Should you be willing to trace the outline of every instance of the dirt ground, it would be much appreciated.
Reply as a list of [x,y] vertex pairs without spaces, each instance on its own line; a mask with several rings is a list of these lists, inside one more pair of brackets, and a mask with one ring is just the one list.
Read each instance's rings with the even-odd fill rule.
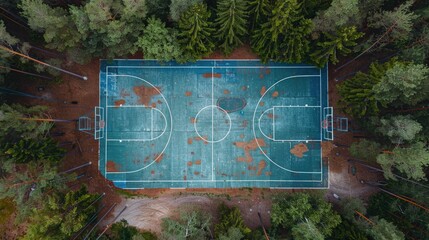
[[[60,170],[66,170],[90,162],[91,164],[76,171],[81,177],[79,181],[71,184],[72,189],[77,189],[81,183],[87,184],[90,191],[96,193],[106,193],[103,202],[105,209],[99,215],[103,215],[112,204],[118,204],[113,211],[109,213],[101,225],[101,228],[111,223],[123,208],[127,207],[117,220],[124,218],[132,225],[158,233],[160,232],[160,223],[162,218],[177,215],[179,209],[190,205],[199,207],[205,211],[215,213],[216,207],[222,200],[229,205],[238,206],[242,211],[246,224],[252,227],[261,226],[256,212],[261,212],[265,227],[269,225],[271,196],[279,191],[268,189],[193,189],[181,190],[159,189],[146,189],[131,193],[140,195],[139,197],[129,198],[123,197],[115,187],[98,172],[98,145],[91,135],[77,131],[76,122],[68,122],[64,123],[58,123],[52,132],[61,135],[57,137],[58,141],[68,148],[68,152]],[[99,60],[94,60],[85,66],[71,65],[67,67],[70,71],[87,76],[89,80],[85,81],[69,75],[63,75],[61,84],[53,84],[46,81],[38,81],[31,83],[22,81],[17,83],[23,91],[51,99],[50,101],[32,99],[31,104],[48,105],[51,110],[50,114],[54,118],[70,120],[74,120],[83,115],[93,113],[94,106],[98,105],[98,84]],[[350,164],[346,161],[349,157],[347,148],[355,139],[352,132],[342,133],[334,131],[335,139],[332,147],[325,148],[333,150],[328,154],[324,154],[324,158],[328,160],[330,171],[329,175],[330,185],[326,195],[328,199],[335,203],[334,193],[342,197],[367,197],[374,190],[369,187],[360,183],[359,179],[370,180],[378,179],[379,175],[371,173],[357,166],[357,175],[353,176],[350,172]],[[334,108],[335,115],[339,114],[344,115],[335,110],[338,97],[335,79],[353,70],[354,64],[337,72],[330,68],[329,91],[330,103]],[[228,58],[233,59],[253,59],[257,58],[247,45],[234,51]],[[219,59],[224,58],[220,53],[216,53],[208,58]],[[45,88],[39,92],[38,87]],[[135,54],[134,58],[142,57]],[[291,192],[296,190],[283,190]]]

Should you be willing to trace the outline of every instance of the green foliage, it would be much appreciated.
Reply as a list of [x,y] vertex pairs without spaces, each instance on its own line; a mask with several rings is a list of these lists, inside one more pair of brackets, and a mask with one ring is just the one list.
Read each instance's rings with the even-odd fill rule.
[[429,68],[423,64],[419,64],[396,62],[393,66],[386,71],[380,82],[375,85],[373,89],[377,100],[386,104],[404,105],[402,104],[414,105],[429,98]]
[[216,224],[214,229],[215,231],[215,237],[221,236],[222,235],[227,236],[234,233],[234,235],[236,231],[231,229],[231,228],[238,229],[244,237],[245,236],[251,233],[251,229],[246,226],[239,210],[238,207],[234,207],[230,208],[223,203],[219,206],[220,219],[220,223]]
[[363,201],[361,199],[357,198],[343,198],[345,199],[341,199],[340,206],[341,204],[341,216],[345,219],[353,223],[357,223],[356,216],[355,218],[356,214],[355,210],[365,215],[367,211]]
[[202,2],[202,0],[172,0],[170,6],[170,16],[173,21],[178,22],[181,16],[187,9],[193,5],[197,4]]
[[378,47],[382,47],[389,43],[393,42],[397,45],[409,39],[411,33],[413,29],[413,25],[417,17],[410,9],[414,1],[410,0],[412,1],[407,1],[396,8],[392,11],[384,11],[376,13],[372,16],[368,18],[368,26],[381,31],[379,35],[381,36],[387,30],[392,26],[395,25],[387,36],[383,37],[379,43]]
[[156,59],[160,61],[168,61],[180,58],[182,54],[179,44],[177,40],[177,33],[172,29],[167,28],[161,20],[153,18],[148,19],[148,23],[143,32],[143,34],[138,40],[137,45],[141,48],[146,59]]
[[350,146],[349,151],[352,157],[359,159],[360,159],[371,162],[375,162],[378,155],[381,149],[381,145],[379,143],[372,141],[364,139],[363,139],[358,142],[355,142]]
[[373,227],[369,230],[369,234],[373,237],[374,240],[401,240],[405,239],[405,237],[403,233],[397,229],[397,227],[393,224],[383,219],[379,219],[381,220],[376,221],[376,224],[372,226]]
[[200,211],[192,211],[190,212],[182,212],[179,219],[177,220],[166,218],[162,220],[162,235],[163,239],[172,240],[181,240],[190,239],[201,240],[209,238],[209,229],[211,225],[211,217]]
[[132,226],[130,226],[126,220],[122,219],[121,221],[114,223],[106,234],[106,239],[113,240],[136,240],[140,239],[147,240],[157,240],[156,236],[149,232],[140,232],[136,227]]
[[6,176],[0,179],[0,198],[10,197],[16,204],[19,210],[17,218],[18,223],[31,214],[31,209],[39,206],[44,200],[45,194],[48,189],[63,189],[65,187],[65,182],[69,176],[65,175],[61,176],[57,174],[57,168],[53,166],[49,163],[31,162],[25,165],[25,166],[14,164],[9,160],[2,165],[3,171],[6,171]]
[[341,96],[339,103],[346,113],[358,118],[365,116],[372,116],[377,115],[382,105],[376,98],[373,89],[374,85],[380,83],[385,74],[388,69],[392,68],[397,60],[392,58],[390,61],[382,64],[376,63],[371,64],[368,74],[359,72],[353,77],[338,85],[338,91]]
[[392,143],[401,144],[405,141],[405,142],[409,142],[414,140],[416,136],[422,129],[422,125],[418,122],[412,119],[411,119],[410,115],[405,116],[401,115],[397,115],[399,116],[394,116],[387,119],[384,118],[380,119],[380,126],[376,130],[385,136],[389,138]]
[[78,46],[81,40],[81,36],[76,32],[76,28],[72,20],[67,13],[67,11],[61,8],[52,8],[41,0],[22,0],[19,6],[22,10],[22,15],[28,19],[28,24],[32,30],[43,33],[43,35],[48,47],[61,51]]
[[332,233],[332,229],[336,227],[341,221],[340,216],[333,211],[331,204],[325,201],[321,195],[311,195],[307,193],[298,193],[291,195],[281,196],[275,199],[272,206],[271,215],[271,222],[273,227],[276,228],[280,227],[291,230],[294,226],[307,220],[312,222],[324,237],[329,237]]
[[317,12],[320,11],[326,10],[330,5],[332,1],[333,0],[302,0],[302,8],[306,18],[313,18],[315,17]]
[[217,30],[214,36],[222,43],[218,46],[221,48],[225,55],[229,55],[234,49],[242,44],[241,38],[245,36],[247,32],[247,27],[248,9],[247,0],[219,0],[217,3],[217,17],[215,21],[215,25],[217,26]]
[[83,187],[77,191],[71,191],[66,194],[58,193],[49,196],[41,209],[34,209],[26,234],[22,239],[24,240],[41,239],[51,240],[58,239],[69,239],[84,226],[97,211],[97,204],[92,203],[97,199],[97,195],[90,194],[85,187]]
[[183,13],[179,21],[179,27],[180,31],[179,35],[179,39],[186,59],[194,60],[199,59],[203,57],[208,55],[213,52],[215,46],[212,39],[212,34],[214,30],[212,27],[212,23],[209,20],[211,14],[206,5],[202,3],[199,3],[192,6],[186,11]]
[[244,236],[242,232],[241,232],[239,228],[235,227],[231,227],[226,231],[228,232],[219,235],[216,239],[221,240],[239,240],[243,238]]
[[317,16],[313,19],[314,27],[313,32],[321,32],[334,33],[339,29],[343,27],[358,25],[361,21],[361,18],[359,10],[359,0],[333,0],[329,8],[323,11],[318,12]]
[[363,33],[357,31],[355,26],[351,27],[344,27],[337,30],[335,35],[333,34],[325,33],[326,39],[325,41],[317,43],[318,49],[310,54],[312,61],[316,63],[317,66],[322,67],[330,60],[332,64],[338,63],[337,52],[344,56],[350,53],[351,51],[350,47],[356,46],[356,41],[364,35]]
[[297,224],[297,225],[292,228],[292,235],[294,240],[324,240],[324,236],[323,235],[314,224],[310,221],[306,220],[306,222],[302,222]]
[[147,3],[147,7],[148,11],[147,16],[153,16],[160,19],[165,22],[169,21],[170,19],[170,10],[171,0],[145,0]]
[[392,152],[388,152],[381,154],[377,157],[377,162],[380,164],[384,171],[384,175],[386,179],[396,179],[391,171],[393,167],[403,173],[407,178],[415,180],[422,180],[427,178],[424,171],[424,167],[429,165],[429,151],[423,142],[417,142],[407,147],[396,147]]
[[268,18],[268,21],[259,25],[252,35],[252,48],[260,57],[263,62],[266,62],[271,59],[282,62],[297,63],[302,62],[309,50],[309,36],[312,26],[311,20],[305,19],[302,13],[301,5],[295,0],[288,0],[286,1],[276,1],[272,11]]
[[[19,41],[18,39],[10,35],[6,30],[6,28],[3,21],[1,19],[0,21],[0,44],[4,46],[11,47],[17,44]],[[1,50],[0,51],[0,65],[6,67],[10,64],[7,58],[11,57],[11,54],[5,51]],[[4,82],[3,74],[7,73],[10,71],[8,69],[0,68],[0,83]]]
[[249,4],[249,11],[251,14],[250,20],[251,24],[251,30],[255,29],[255,27],[265,22],[270,14],[272,6],[271,5],[271,1],[269,0],[250,0],[248,4]]
[[57,143],[51,138],[44,139],[22,139],[16,143],[8,143],[0,148],[4,153],[5,157],[9,160],[18,163],[27,163],[31,161],[45,161],[55,163],[57,162],[64,156],[65,150],[58,147]]
[[46,111],[46,107],[42,106],[25,107],[17,104],[11,105],[4,104],[0,106],[0,123],[2,127],[0,129],[0,142],[6,140],[9,142],[13,142],[16,138],[31,139],[36,139],[44,136],[47,132],[53,125],[52,123],[31,121],[24,120],[20,120],[20,118],[29,118],[33,117],[38,118],[43,118],[43,112]]
[[347,220],[343,220],[333,231],[333,232],[332,236],[328,239],[333,240],[366,240],[368,239],[365,232],[359,229],[359,227]]

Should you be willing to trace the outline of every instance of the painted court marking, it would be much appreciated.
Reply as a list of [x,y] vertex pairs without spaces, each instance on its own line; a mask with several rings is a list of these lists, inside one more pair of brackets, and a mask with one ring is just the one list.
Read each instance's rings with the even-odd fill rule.
[[[201,111],[210,107],[212,108],[212,140],[206,139],[212,146],[212,182],[258,182],[262,181],[283,182],[321,182],[322,180],[322,172],[316,172],[294,171],[280,166],[268,157],[262,149],[258,141],[256,141],[259,148],[269,161],[281,169],[294,173],[321,174],[321,179],[319,180],[311,179],[313,180],[278,180],[274,179],[266,180],[214,180],[214,143],[223,141],[229,134],[231,130],[232,121],[228,113],[223,109],[215,105],[214,101],[214,68],[261,68],[265,66],[218,66],[214,67],[206,66],[106,66],[106,81],[107,87],[109,83],[108,77],[128,77],[140,80],[154,87],[150,82],[139,77],[131,75],[119,75],[113,74],[109,75],[109,68],[130,68],[134,69],[139,68],[202,68],[207,69],[211,68],[212,72],[211,81],[212,79],[212,105],[209,105],[200,109],[196,116],[196,120]],[[221,139],[214,141],[214,107],[226,113],[230,123],[228,133]],[[252,120],[254,137],[256,138],[255,123],[256,111],[262,99],[270,89],[272,89],[275,85],[288,79],[308,77],[319,77],[320,85],[320,104],[322,104],[321,79],[321,74],[317,75],[302,75],[290,76],[277,81],[266,90],[256,105]],[[107,172],[107,155],[108,141],[128,141],[131,139],[109,139],[106,130],[105,139],[105,157],[106,159],[105,174],[117,174],[132,173],[141,171],[153,164],[157,159],[153,160],[150,164],[134,171],[118,172]],[[166,98],[159,90],[157,90],[166,103],[170,116],[170,133],[166,144],[159,156],[161,156],[165,151],[170,142],[173,129],[173,116],[170,107]],[[210,182],[210,180],[140,180],[136,181],[124,180],[116,180],[113,182]],[[259,130],[263,136],[272,141],[286,142],[283,140],[276,140],[267,136],[262,130],[260,120],[265,113],[270,110],[274,111],[274,107],[264,111],[264,112],[257,120]],[[156,111],[160,112],[164,119],[165,124],[164,129],[161,135],[151,140],[154,140],[164,135],[167,129],[167,118],[161,110],[154,108]],[[269,66],[269,68],[316,68],[312,66]],[[320,140],[288,140],[290,145],[292,141],[322,141]],[[194,128],[199,137],[203,139],[197,131],[196,123],[194,121]],[[106,92],[105,102],[107,107],[107,99],[108,93]],[[153,109],[151,112],[151,121],[153,121]],[[151,135],[153,128],[153,122],[151,122]],[[294,106],[275,106],[278,107],[296,107]],[[106,108],[106,116],[108,116],[108,111]],[[322,160],[320,160],[321,164],[321,171],[322,169]],[[320,106],[309,106],[312,107],[322,107]],[[107,120],[105,126],[107,130]],[[299,108],[304,106],[295,106]],[[132,107],[130,106],[121,106],[124,107]],[[149,140],[140,140],[143,141],[151,141]],[[105,90],[108,91],[108,87]]]

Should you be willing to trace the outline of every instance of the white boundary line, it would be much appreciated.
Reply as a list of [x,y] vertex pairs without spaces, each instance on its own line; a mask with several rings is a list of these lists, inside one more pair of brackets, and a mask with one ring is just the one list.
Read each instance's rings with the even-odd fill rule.
[[[110,105],[105,108],[128,108],[126,107],[133,108],[147,108],[151,109],[151,138],[149,139],[140,139],[136,138],[128,139],[122,139],[124,138],[118,139],[112,138],[110,139],[106,137],[107,141],[116,141],[120,142],[127,141],[152,141],[157,139],[161,137],[166,132],[168,124],[166,116],[163,113],[163,112],[158,109],[141,105],[137,105],[121,106],[119,107]],[[154,138],[153,137],[153,111],[155,111],[159,112],[162,116],[164,120],[164,128],[161,133],[161,134]]]
[[265,114],[267,111],[272,110],[274,109],[272,108],[268,108],[270,109],[265,110],[260,116],[258,120],[258,126],[260,131],[263,135],[265,137],[268,139],[275,141],[274,140],[274,139],[270,137],[269,137],[266,135],[265,134],[262,130],[261,125],[261,119]]
[[[114,67],[121,68],[210,68],[210,66],[147,66],[107,66],[106,78],[109,76],[127,76],[137,78],[141,80],[147,81],[136,76],[126,75],[108,75],[108,67],[116,68]],[[212,180],[215,182],[231,182],[238,181],[236,182],[247,181],[265,181],[288,182],[320,182],[320,181],[304,180]],[[317,67],[311,66],[267,66],[270,68],[311,68],[315,69]],[[265,66],[216,66],[216,68],[260,68]],[[260,61],[255,59],[231,59],[226,61]],[[167,180],[173,182],[192,182],[195,180]],[[166,102],[170,112],[170,116],[171,124],[170,129],[172,129],[172,114],[167,102]],[[106,80],[106,106],[107,104],[107,92],[108,88],[107,79]],[[316,75],[298,75],[293,77],[316,76]],[[123,181],[117,181],[113,180],[113,182],[136,182],[127,180]],[[154,161],[152,163],[145,167],[133,172],[136,172],[144,169],[150,166]],[[155,181],[147,180],[147,182],[160,182],[165,180],[159,180]],[[107,142],[106,144],[106,165],[107,163]],[[113,173],[133,173],[131,172],[110,172]],[[215,63],[216,61],[206,59],[208,60],[198,60],[201,61],[212,61]],[[167,147],[171,137],[171,131],[170,134],[169,139],[166,145]],[[282,79],[275,83],[276,84],[285,79]],[[201,182],[207,182],[207,180],[201,180]],[[212,95],[212,102],[214,99],[214,95]],[[137,61],[142,61],[139,59],[134,59]],[[320,83],[321,81],[321,76],[319,75]],[[320,173],[318,172],[308,172],[311,173]],[[300,188],[292,187],[291,188],[298,189]],[[305,187],[304,189],[309,189],[309,187]],[[288,187],[283,188],[288,190]],[[212,66],[212,73],[214,68]],[[323,179],[321,175],[321,182]],[[271,187],[274,189],[277,187]],[[138,189],[143,189],[141,188],[135,188]],[[313,188],[316,189],[321,189],[319,188]],[[320,94],[322,94],[320,89]],[[326,188],[325,186],[321,188]],[[257,103],[256,109],[258,105]],[[212,171],[214,170],[212,167]],[[107,110],[106,115],[107,117]],[[212,77],[213,80],[213,74]],[[106,133],[107,136],[107,130]],[[212,159],[213,162],[213,156]],[[322,166],[322,160],[321,163]]]
[[[215,177],[214,172],[214,146],[213,142],[211,143],[211,161],[212,165],[211,172],[211,180],[213,181]],[[212,105],[215,105],[214,100],[214,69],[212,66],[211,71],[211,87],[212,101]],[[212,134],[211,135],[212,140],[213,141],[214,137],[214,109],[212,106]],[[231,129],[232,121],[231,123],[230,127]],[[225,138],[227,136],[226,134]]]
[[[320,69],[319,71],[319,75],[296,75],[287,77],[279,80],[269,87],[260,98],[256,105],[255,106],[252,123],[253,123],[253,130],[254,138],[257,139],[255,127],[256,112],[260,105],[260,103],[267,93],[275,86],[281,82],[285,81],[286,80],[295,78],[314,77],[319,77],[319,81],[321,81],[320,78],[321,80]],[[256,141],[257,144],[263,155],[272,163],[279,168],[285,171],[292,172],[290,173],[310,174],[318,174],[323,175],[323,168],[320,169],[320,172],[316,172],[298,171],[291,170],[281,166],[271,159],[263,150],[258,141]]]
[[[273,111],[273,131],[272,136],[273,134],[273,138],[272,140],[276,142],[282,142],[299,141],[303,141],[307,142],[312,141],[323,141],[323,138],[317,139],[295,140],[291,139],[280,139],[280,140],[275,138],[275,126],[274,128],[275,122],[275,109],[278,108],[319,108],[319,111],[322,111],[322,107],[320,106],[296,106],[287,106],[277,105],[272,107]],[[259,121],[261,118],[260,116]],[[264,133],[263,135],[265,136]],[[261,131],[261,128],[260,129]]]
[[[131,171],[113,172],[107,172],[107,170],[106,170],[106,174],[116,174],[133,173],[141,171],[155,163],[162,155],[165,151],[170,142],[173,128],[173,119],[172,112],[169,105],[167,100],[163,94],[152,84],[148,81],[147,81],[142,78],[136,76],[130,75],[109,75],[109,76],[121,77],[125,77],[137,79],[141,81],[145,82],[155,89],[157,90],[157,91],[161,96],[164,100],[168,110],[170,114],[170,134],[164,148],[163,149],[153,161],[147,165],[139,169]],[[107,139],[106,141],[106,156],[105,169],[108,169],[107,168]],[[109,94],[106,94],[106,106],[107,104],[107,95]],[[108,75],[107,73],[106,76],[108,76]],[[106,86],[108,86],[107,83]],[[106,113],[107,115],[107,110]]]

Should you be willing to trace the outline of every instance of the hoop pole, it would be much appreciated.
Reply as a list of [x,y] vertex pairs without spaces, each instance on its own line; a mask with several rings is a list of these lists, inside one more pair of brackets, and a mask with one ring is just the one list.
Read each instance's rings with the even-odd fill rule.
[[15,55],[28,59],[37,63],[54,69],[67,74],[74,76],[83,80],[87,80],[88,78],[85,76],[80,75],[54,66],[36,59],[28,56],[24,54],[17,52],[2,45],[0,45],[0,49],[4,50]]
[[73,120],[56,119],[52,119],[38,118],[19,118],[17,119],[28,121],[33,121],[50,122],[73,122]]
[[92,162],[88,162],[86,163],[81,165],[67,170],[59,173],[59,174],[63,174],[71,172],[81,168],[84,167],[88,166],[92,164]]

